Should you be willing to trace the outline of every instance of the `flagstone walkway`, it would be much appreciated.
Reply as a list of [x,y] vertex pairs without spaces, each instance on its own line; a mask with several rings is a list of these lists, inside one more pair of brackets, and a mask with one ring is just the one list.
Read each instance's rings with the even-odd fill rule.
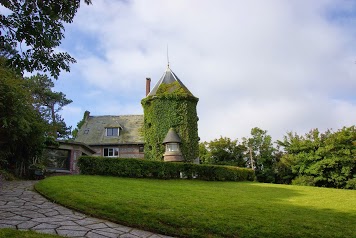
[[34,191],[33,186],[37,181],[0,181],[0,228],[12,228],[20,230],[33,230],[39,232],[53,234],[70,237],[103,238],[168,238],[168,236],[161,235],[113,223],[108,221],[90,217],[81,213],[71,210],[51,202]]

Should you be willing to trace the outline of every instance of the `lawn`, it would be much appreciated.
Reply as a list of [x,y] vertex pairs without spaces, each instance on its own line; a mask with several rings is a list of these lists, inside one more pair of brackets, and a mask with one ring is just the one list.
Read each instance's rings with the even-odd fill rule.
[[45,234],[32,231],[21,231],[13,229],[5,228],[4,229],[0,229],[0,238],[61,238],[61,236]]
[[106,218],[119,223],[165,234],[183,237],[331,237],[356,237],[356,191],[285,185],[266,184],[249,182],[217,182],[182,180],[162,180],[125,178],[94,176],[60,176],[46,179],[36,184],[36,189],[46,196],[57,202],[95,216]]

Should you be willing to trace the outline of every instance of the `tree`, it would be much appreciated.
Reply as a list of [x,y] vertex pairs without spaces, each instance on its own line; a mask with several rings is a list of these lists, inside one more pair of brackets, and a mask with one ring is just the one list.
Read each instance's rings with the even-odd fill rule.
[[230,165],[244,167],[247,165],[244,159],[244,153],[246,149],[243,145],[239,144],[237,140],[232,140],[226,137],[221,137],[209,142],[200,143],[199,152],[200,152],[200,156],[205,162],[205,163],[225,165]]
[[[0,27],[1,31],[0,38],[0,56],[8,58],[7,64],[21,72],[26,71],[30,72],[37,71],[49,72],[51,76],[57,79],[61,70],[70,71],[69,63],[75,63],[75,59],[65,52],[59,52],[54,49],[60,45],[61,41],[64,37],[64,23],[71,23],[80,5],[80,0],[66,0],[62,1],[54,0],[11,0],[7,1],[1,1],[1,5],[9,10],[11,13],[7,15],[0,14]],[[83,0],[87,4],[91,4],[91,0]]]
[[66,98],[66,95],[61,92],[52,91],[54,84],[50,78],[46,75],[37,74],[37,75],[26,78],[26,84],[33,98],[33,103],[36,109],[41,115],[44,120],[47,121],[50,126],[50,129],[47,134],[55,139],[60,138],[67,138],[71,133],[71,127],[67,127],[65,122],[59,113],[63,107],[71,103],[73,101]]
[[330,187],[342,188],[346,186],[348,182],[356,178],[356,148],[354,144],[356,140],[356,129],[355,126],[345,127],[335,132],[328,130],[321,134],[318,129],[314,129],[302,136],[298,136],[297,134],[289,133],[285,136],[283,141],[278,141],[278,144],[284,147],[286,153],[281,159],[285,161],[290,161],[289,166],[295,181],[303,183],[306,181],[311,185]]
[[89,116],[90,112],[89,111],[85,111],[83,116],[82,120],[77,123],[77,127],[72,131],[72,137],[75,139],[77,136],[79,131],[84,124],[86,120]]
[[46,142],[44,135],[47,129],[47,124],[41,117],[40,113],[32,106],[33,100],[28,90],[22,77],[15,72],[10,68],[5,66],[5,60],[0,58],[0,157],[7,163],[2,163],[4,167],[5,165],[19,176],[26,176],[28,167],[41,154]]
[[275,182],[275,173],[274,169],[275,163],[275,158],[274,154],[277,150],[273,147],[271,135],[267,135],[267,131],[261,129],[257,127],[251,129],[251,138],[243,138],[244,144],[248,149],[248,154],[250,167],[255,169],[256,176],[258,181],[263,182]]

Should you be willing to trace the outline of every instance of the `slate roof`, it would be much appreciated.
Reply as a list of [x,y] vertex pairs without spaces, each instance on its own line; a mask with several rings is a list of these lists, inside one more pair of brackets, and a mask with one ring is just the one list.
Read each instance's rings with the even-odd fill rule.
[[[123,115],[121,116],[89,116],[83,125],[79,130],[75,142],[81,142],[90,145],[106,145],[129,144],[143,144],[143,138],[141,130],[142,130],[144,120],[143,115]],[[116,127],[120,128],[119,137],[113,136],[106,136],[106,132],[105,127]]]
[[181,143],[181,140],[179,136],[173,128],[170,128],[163,142],[163,144],[171,142],[171,143],[173,142],[177,143]]
[[180,80],[176,75],[170,68],[169,65],[166,70],[160,79],[154,87],[147,96],[152,96],[156,95],[158,89],[161,84],[169,84],[174,82],[177,81],[184,90],[189,94],[193,96],[193,95],[188,89]]

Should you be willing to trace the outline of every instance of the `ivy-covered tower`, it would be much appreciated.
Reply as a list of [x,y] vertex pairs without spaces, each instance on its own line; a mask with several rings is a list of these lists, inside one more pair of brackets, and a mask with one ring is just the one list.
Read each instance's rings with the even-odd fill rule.
[[197,123],[198,119],[196,107],[199,99],[192,94],[173,72],[168,65],[167,69],[161,78],[154,87],[141,102],[144,110],[144,124],[145,158],[152,160],[163,160],[163,155],[165,151],[164,145],[162,144],[170,128],[174,128],[181,140],[180,148],[185,162],[192,162],[198,157],[199,151],[199,146],[198,127]]

